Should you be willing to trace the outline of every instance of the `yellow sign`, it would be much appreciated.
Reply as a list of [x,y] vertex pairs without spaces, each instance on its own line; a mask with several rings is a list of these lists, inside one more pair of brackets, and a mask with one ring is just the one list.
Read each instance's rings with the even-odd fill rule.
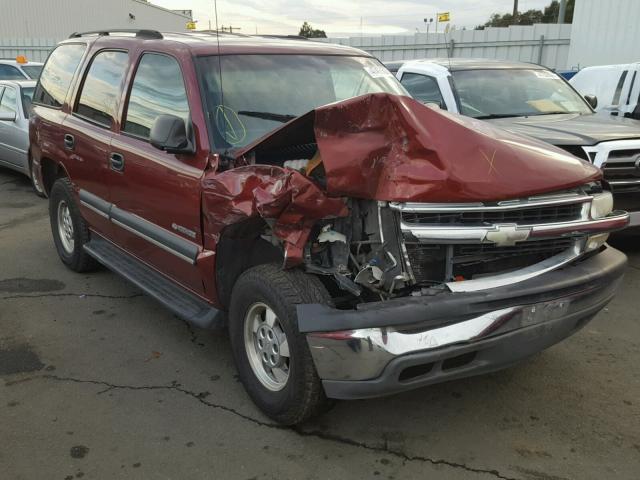
[[196,22],[192,21],[188,22],[187,21],[186,28],[189,30],[195,30],[196,28]]
[[446,22],[450,21],[450,12],[445,12],[441,13],[438,13],[438,22]]

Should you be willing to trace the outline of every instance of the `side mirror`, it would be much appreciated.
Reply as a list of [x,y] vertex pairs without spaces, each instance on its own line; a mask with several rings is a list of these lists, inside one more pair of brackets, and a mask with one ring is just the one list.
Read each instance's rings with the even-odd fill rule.
[[150,133],[150,143],[154,147],[169,153],[195,153],[194,147],[187,134],[187,127],[185,122],[182,118],[172,115],[164,114],[157,117],[152,126]]
[[0,112],[0,121],[10,121],[12,122],[16,120],[16,114],[15,112],[11,112],[3,111],[5,112]]
[[427,101],[423,101],[422,103],[426,106],[432,107],[436,107],[439,109],[443,110],[447,110],[446,106],[442,103],[444,102],[429,100]]
[[588,95],[584,95],[584,97],[587,102],[593,109],[596,109],[598,104],[598,101],[596,96],[595,95],[587,94]]

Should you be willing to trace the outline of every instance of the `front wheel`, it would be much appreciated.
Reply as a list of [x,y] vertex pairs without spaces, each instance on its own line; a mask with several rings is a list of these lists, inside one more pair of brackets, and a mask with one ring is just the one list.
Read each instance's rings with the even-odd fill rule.
[[278,265],[266,264],[249,269],[241,275],[233,289],[230,310],[229,332],[235,361],[242,383],[256,405],[266,414],[278,422],[287,425],[298,424],[322,412],[330,405],[314,366],[305,336],[299,332],[297,326],[296,305],[302,303],[330,303],[331,299],[325,288],[317,278],[300,271],[284,271]]

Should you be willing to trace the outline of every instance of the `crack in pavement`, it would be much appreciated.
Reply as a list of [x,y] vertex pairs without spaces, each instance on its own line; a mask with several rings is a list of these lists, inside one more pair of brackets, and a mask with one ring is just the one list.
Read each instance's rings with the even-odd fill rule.
[[33,298],[56,297],[67,297],[90,298],[122,299],[128,299],[132,298],[141,297],[145,294],[140,293],[129,295],[112,295],[96,294],[86,293],[82,294],[76,293],[42,293],[44,294],[30,295],[21,294],[17,295],[12,295],[0,297],[0,300],[10,299]]
[[47,374],[4,383],[6,386],[41,379],[82,384],[88,384],[107,387],[97,393],[99,395],[112,390],[170,390],[177,391],[194,399],[208,407],[221,410],[232,414],[256,425],[273,429],[292,432],[302,437],[311,437],[326,441],[354,447],[370,451],[390,455],[400,459],[404,462],[418,462],[427,463],[437,466],[446,466],[452,468],[461,469],[471,473],[490,475],[501,480],[520,480],[514,477],[508,477],[495,470],[471,467],[465,464],[447,460],[416,455],[411,455],[401,451],[390,448],[386,442],[382,445],[373,445],[336,434],[322,432],[317,430],[305,430],[299,427],[289,427],[273,423],[265,422],[245,414],[233,408],[206,400],[207,392],[197,393],[183,388],[181,384],[175,381],[168,385],[152,385],[142,386],[113,384],[108,382],[96,380],[88,380]]

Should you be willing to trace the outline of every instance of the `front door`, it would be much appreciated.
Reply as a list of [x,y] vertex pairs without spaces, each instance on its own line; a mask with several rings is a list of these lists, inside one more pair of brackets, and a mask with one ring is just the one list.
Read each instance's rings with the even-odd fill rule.
[[110,147],[111,175],[111,196],[114,207],[112,214],[118,244],[123,245],[129,252],[187,288],[199,294],[203,293],[202,278],[196,266],[197,257],[202,245],[200,210],[200,182],[205,164],[195,155],[176,155],[159,150],[149,143],[149,134],[154,121],[160,114],[172,114],[189,121],[190,109],[181,68],[176,58],[163,54],[147,52],[141,55],[130,85],[119,133],[114,136]]

